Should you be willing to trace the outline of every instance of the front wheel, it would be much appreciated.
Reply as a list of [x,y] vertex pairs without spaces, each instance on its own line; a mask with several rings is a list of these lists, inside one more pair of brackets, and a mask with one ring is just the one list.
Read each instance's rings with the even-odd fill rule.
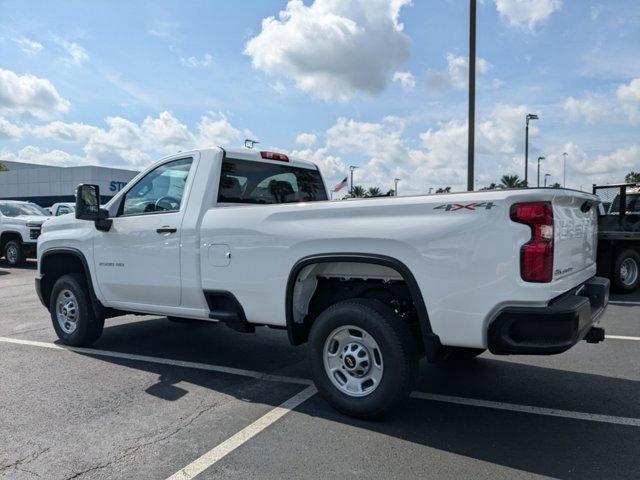
[[50,299],[50,312],[54,328],[58,337],[64,344],[74,346],[87,346],[93,344],[101,335],[104,324],[104,318],[97,317],[94,312],[86,285],[85,279],[82,275],[74,273],[62,276],[55,282]]
[[382,416],[411,392],[418,370],[418,355],[416,341],[406,324],[389,308],[379,301],[366,299],[352,299],[334,304],[321,313],[313,324],[309,337],[310,361],[315,385],[322,396],[336,409],[348,415],[361,418],[374,418]]
[[7,264],[11,267],[18,267],[24,265],[25,261],[25,256],[22,248],[22,244],[16,240],[11,240],[6,243],[4,250],[4,254]]
[[615,263],[613,283],[616,291],[623,293],[630,293],[636,290],[636,289],[640,283],[640,255],[634,250],[628,249],[621,252],[616,258]]

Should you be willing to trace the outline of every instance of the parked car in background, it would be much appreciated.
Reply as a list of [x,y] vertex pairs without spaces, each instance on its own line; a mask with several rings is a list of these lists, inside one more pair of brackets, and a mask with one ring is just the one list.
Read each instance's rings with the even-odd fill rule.
[[593,193],[598,195],[602,201],[599,211],[598,223],[599,227],[598,262],[598,273],[611,279],[613,290],[622,293],[629,293],[635,291],[640,285],[640,185],[633,183],[627,184],[599,185],[593,185]]
[[58,216],[75,212],[75,203],[69,202],[62,202],[60,203],[56,203],[49,207],[47,209],[53,217]]
[[596,277],[597,197],[583,192],[554,188],[502,190],[450,194],[331,201],[317,165],[279,153],[241,149],[213,148],[180,153],[159,161],[140,174],[101,210],[98,185],[79,185],[75,214],[47,220],[38,243],[39,264],[35,287],[63,344],[89,345],[101,336],[105,318],[130,312],[225,323],[236,331],[252,333],[258,325],[287,330],[292,345],[307,343],[314,381],[322,395],[341,412],[360,417],[379,417],[411,391],[421,356],[431,361],[473,358],[488,349],[493,353],[546,355],[563,352],[582,340],[594,343],[604,340],[604,330],[596,325],[608,302],[609,280]]
[[27,258],[35,258],[36,252],[37,240],[41,232],[41,225],[51,216],[48,212],[37,204],[29,202],[5,200],[0,200],[0,255],[3,255],[7,263],[11,267],[21,266]]

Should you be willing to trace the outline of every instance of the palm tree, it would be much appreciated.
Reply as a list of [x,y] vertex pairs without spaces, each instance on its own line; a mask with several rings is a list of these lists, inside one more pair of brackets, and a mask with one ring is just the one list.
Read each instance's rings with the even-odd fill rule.
[[448,186],[443,188],[441,187],[436,189],[436,194],[441,193],[449,193],[451,192],[451,188],[452,187]]
[[367,191],[365,195],[365,196],[370,197],[375,197],[380,196],[382,195],[381,191],[379,187],[370,187]]
[[1,162],[0,163],[0,171],[7,171],[9,170],[7,166]]
[[352,197],[359,198],[365,197],[366,191],[364,187],[357,185],[353,187],[352,192],[351,191],[349,197],[354,198]]
[[521,179],[518,175],[503,175],[500,181],[501,188],[519,188],[526,187],[525,181]]
[[481,190],[485,191],[488,190],[494,190],[500,188],[500,187],[493,182],[491,184],[480,189]]
[[630,171],[625,177],[625,182],[630,183],[640,183],[640,172]]

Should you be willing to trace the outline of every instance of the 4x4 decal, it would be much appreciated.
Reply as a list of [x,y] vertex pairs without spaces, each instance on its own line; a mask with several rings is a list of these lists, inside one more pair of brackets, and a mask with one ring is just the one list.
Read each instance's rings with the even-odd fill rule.
[[446,211],[450,211],[467,210],[473,211],[483,208],[489,210],[496,205],[492,202],[473,202],[475,203],[464,204],[454,203],[438,205],[433,209],[442,209]]

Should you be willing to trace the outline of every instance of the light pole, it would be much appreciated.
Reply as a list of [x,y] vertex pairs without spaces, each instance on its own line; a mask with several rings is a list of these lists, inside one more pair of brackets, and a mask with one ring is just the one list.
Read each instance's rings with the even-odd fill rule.
[[541,186],[540,185],[540,161],[545,159],[545,157],[541,157],[543,156],[537,158],[537,187]]
[[474,191],[474,159],[475,137],[475,103],[476,57],[476,0],[470,0],[470,20],[469,43],[469,87],[468,110],[468,167],[467,190]]
[[544,176],[544,186],[546,189],[547,185],[547,178],[551,176],[551,174],[547,173]]
[[535,120],[539,119],[538,114],[526,114],[525,142],[525,184],[528,188],[528,148],[529,126],[529,120]]
[[351,195],[353,195],[353,187],[354,189],[353,180],[353,172],[359,167],[352,165],[350,167],[349,165],[350,175],[350,180],[351,184],[350,191]]
[[432,195],[433,187],[430,187],[428,192],[429,196],[431,193]]
[[395,178],[394,181],[394,196],[398,196],[398,183],[400,180],[399,178]]
[[563,155],[563,188],[566,188],[566,162],[567,152],[565,152],[561,155]]

